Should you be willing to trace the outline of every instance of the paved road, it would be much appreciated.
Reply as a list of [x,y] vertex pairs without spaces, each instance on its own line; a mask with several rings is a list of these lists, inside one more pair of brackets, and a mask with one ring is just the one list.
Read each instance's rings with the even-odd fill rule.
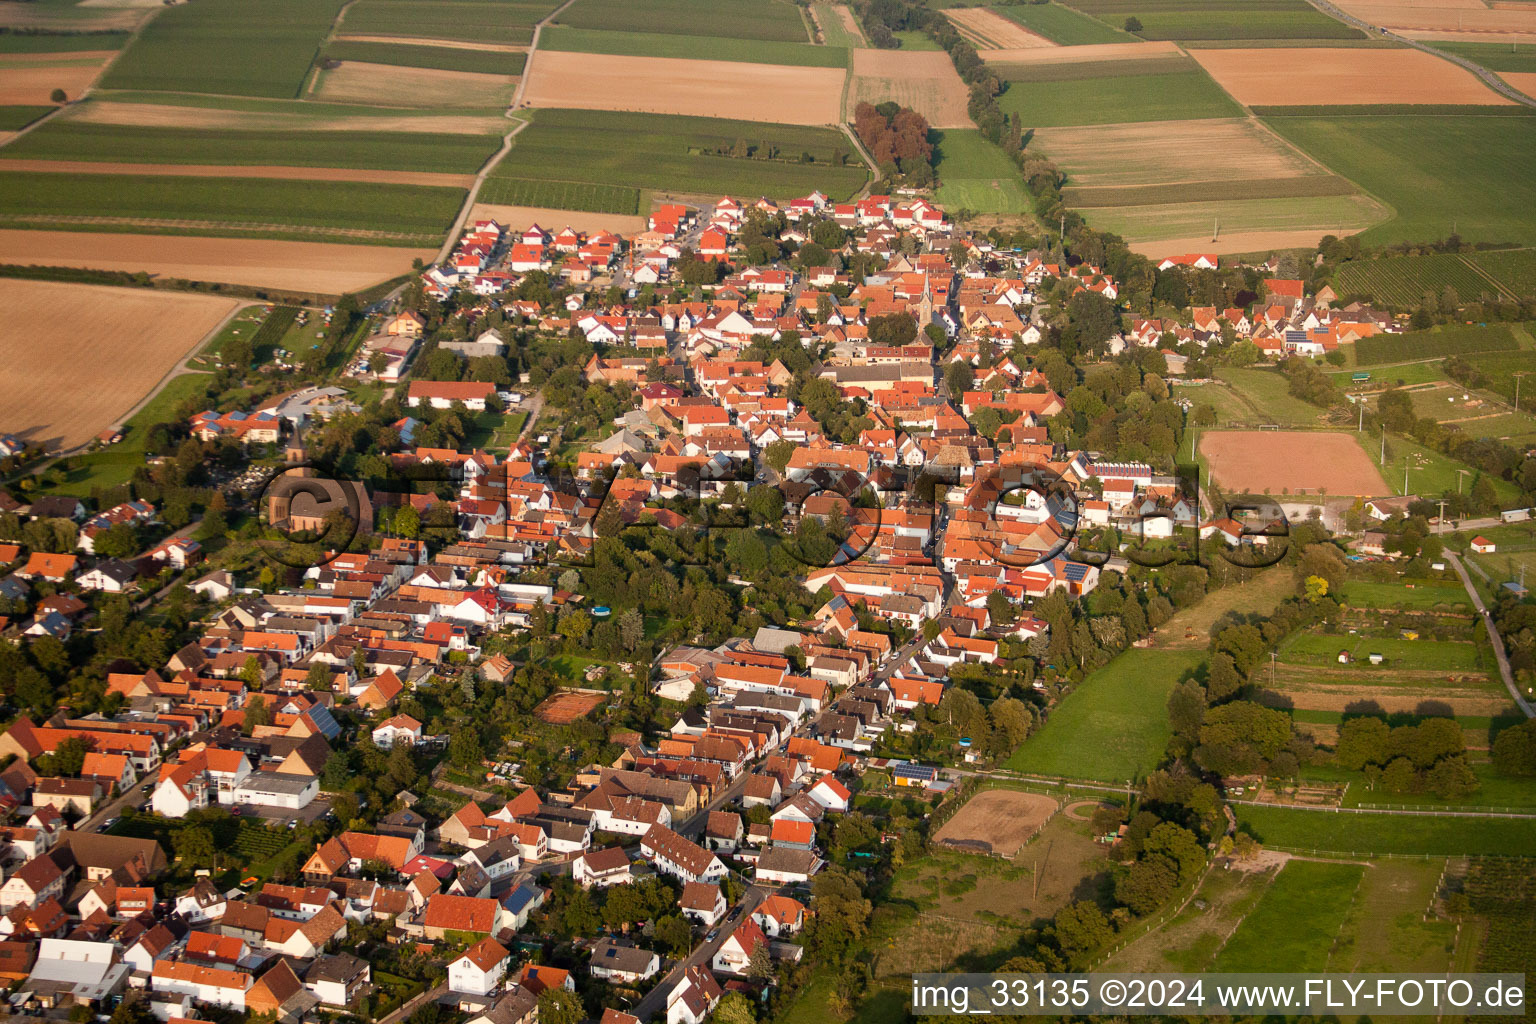
[[1497,661],[1501,677],[1508,691],[1526,718],[1536,718],[1536,708],[1521,694],[1513,676],[1503,639],[1498,632],[1491,614],[1485,606],[1460,557],[1455,552],[1445,551],[1444,556],[1457,572],[1475,608],[1481,617],[1488,632]]
[[1439,49],[1427,43],[1405,37],[1351,15],[1327,0],[1308,0],[1313,6],[1328,16],[1364,31],[1372,38],[1388,39],[1434,55],[1460,65],[1479,77],[1490,88],[1517,103],[1536,108],[1536,100],[1513,87],[1488,69],[1460,55]]
[[712,960],[715,954],[737,925],[754,911],[766,898],[770,891],[752,885],[738,903],[716,927],[714,940],[701,943],[686,958],[673,967],[651,991],[629,1012],[644,1022],[665,1010],[667,997],[689,967]]

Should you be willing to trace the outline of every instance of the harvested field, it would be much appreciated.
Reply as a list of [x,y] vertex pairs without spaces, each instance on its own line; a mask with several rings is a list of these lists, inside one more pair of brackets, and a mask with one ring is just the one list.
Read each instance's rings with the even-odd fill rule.
[[1519,35],[1536,37],[1536,5],[1528,3],[1467,7],[1453,0],[1438,0],[1430,5],[1395,0],[1389,3],[1378,0],[1345,0],[1339,4],[1346,12],[1371,24],[1395,30],[1406,30],[1426,38],[1443,37],[1477,39],[1485,41],[1513,41],[1512,37]]
[[1277,74],[1270,49],[1196,49],[1190,53],[1218,83],[1240,102],[1250,106],[1286,105],[1449,104],[1509,105],[1514,102],[1490,89],[1468,70],[1443,59],[1415,49],[1340,49],[1321,47],[1285,49],[1285,74]]
[[1224,118],[1138,124],[1115,124],[1065,129],[1041,128],[1036,133],[1035,142],[1070,175],[1069,185],[1078,187],[1142,186],[1261,179],[1320,174],[1324,168],[1250,119]]
[[1209,235],[1174,238],[1129,243],[1129,248],[1139,254],[1158,259],[1168,256],[1196,251],[1220,254],[1263,253],[1284,249],[1313,248],[1328,228],[1313,229],[1239,232],[1234,233],[1224,232],[1219,239],[1212,241]]
[[687,115],[802,125],[836,124],[841,121],[840,101],[846,72],[842,69],[751,64],[731,61],[686,60],[539,51],[529,62],[523,100],[529,106]]
[[985,7],[949,9],[943,13],[953,23],[958,31],[980,51],[1026,49],[1056,47],[1056,43]]
[[1536,72],[1503,72],[1499,76],[1515,88],[1528,96],[1536,97]]
[[1334,496],[1355,495],[1369,497],[1390,493],[1377,468],[1352,434],[1302,431],[1208,431],[1199,440],[1199,446],[1217,483],[1228,493],[1316,493],[1322,491]]
[[466,50],[513,53],[527,51],[528,47],[524,45],[408,37],[358,34],[341,34],[334,37],[337,42],[362,42],[407,45],[418,45],[426,47],[462,49]]
[[507,121],[500,116],[402,113],[395,115],[360,114],[346,115],[251,111],[151,103],[93,101],[71,111],[70,119],[90,123],[161,127],[306,131],[390,131],[439,134],[480,135],[507,131]]
[[71,32],[112,30],[121,31],[132,29],[146,16],[143,9],[123,8],[106,8],[82,9],[83,4],[72,7],[55,4],[31,3],[0,3],[0,27],[8,28]]
[[937,843],[957,849],[1012,858],[1024,845],[1059,809],[1058,801],[1049,796],[1013,790],[994,789],[978,793],[941,827],[935,836]]
[[513,230],[522,230],[536,223],[555,232],[567,226],[579,232],[590,233],[605,231],[622,234],[644,232],[647,222],[643,216],[565,210],[539,207],[476,203],[472,210],[470,220],[494,219]]
[[121,163],[69,160],[18,159],[5,161],[0,167],[8,171],[31,171],[57,173],[125,174],[200,177],[226,177],[337,181],[383,184],[403,184],[467,188],[473,183],[474,175],[384,170],[282,166],[225,165]]
[[51,103],[50,96],[54,89],[63,89],[70,99],[75,99],[94,82],[109,54],[88,52],[63,55],[55,54],[22,54],[0,57],[0,105],[32,105]]
[[304,293],[337,294],[361,289],[409,271],[413,259],[433,260],[437,250],[274,240],[185,237],[107,233],[0,230],[0,263],[76,267],[133,272],[143,271],[155,276],[293,290]]
[[518,79],[513,76],[346,61],[320,75],[312,95],[317,100],[344,103],[367,103],[396,106],[419,106],[435,108],[485,108],[510,104]]
[[241,302],[227,298],[53,282],[0,279],[0,300],[11,316],[9,328],[0,344],[0,430],[51,447],[74,448],[114,424]]
[[1432,31],[1401,29],[1395,33],[1406,38],[1418,40],[1505,44],[1512,43],[1536,43],[1536,31],[1506,32],[1495,33],[1475,31]]
[[967,111],[968,92],[947,54],[941,51],[920,52],[868,49],[854,49],[853,54],[853,82],[848,94],[848,114],[860,102],[878,103],[889,99],[917,111],[925,117],[933,128],[974,128]]
[[605,702],[607,696],[603,694],[572,691],[560,691],[553,694],[540,703],[534,710],[534,715],[546,723],[557,725],[568,724],[583,718]]
[[1182,52],[1177,44],[1171,41],[1149,41],[1112,44],[1096,44],[1069,46],[1053,46],[979,51],[981,58],[989,64],[1026,63],[1030,64],[1083,62],[1116,59],[1139,59],[1170,55],[1178,55]]

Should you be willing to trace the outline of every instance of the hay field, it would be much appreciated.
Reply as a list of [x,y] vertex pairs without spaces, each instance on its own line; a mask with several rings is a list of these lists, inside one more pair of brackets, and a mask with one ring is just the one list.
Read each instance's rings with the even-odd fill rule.
[[186,164],[180,165],[149,163],[102,162],[79,160],[15,159],[5,161],[0,167],[7,171],[28,171],[54,173],[119,174],[159,176],[260,178],[325,181],[344,181],[361,183],[422,185],[440,187],[469,188],[475,175],[389,170],[291,166]]
[[852,111],[859,102],[877,103],[890,100],[915,110],[924,116],[934,128],[974,128],[967,111],[968,92],[947,54],[941,51],[920,52],[868,49],[854,49],[853,54],[853,81],[848,93],[847,116],[851,118]]
[[1414,49],[1344,49],[1320,47],[1285,49],[1284,74],[1278,74],[1272,49],[1192,49],[1191,54],[1214,79],[1240,102],[1250,106],[1279,106],[1395,104],[1462,104],[1509,105],[1514,102],[1490,89],[1468,70],[1433,55]]
[[36,105],[52,103],[50,96],[54,89],[62,88],[72,101],[94,82],[106,60],[112,56],[111,52],[84,51],[72,53],[9,54],[0,56],[0,105]]
[[1035,143],[1069,174],[1069,185],[1076,187],[1101,187],[1163,185],[1217,181],[1241,181],[1318,174],[1322,166],[1247,118],[1223,118],[1136,124],[1116,124],[1069,128],[1041,128],[1036,131]]
[[1089,62],[1116,59],[1141,59],[1181,54],[1181,48],[1170,40],[1141,42],[1111,43],[1045,47],[1039,46],[1025,48],[978,51],[983,61],[989,64],[1025,63],[1029,64]]
[[802,125],[822,125],[839,123],[844,69],[750,64],[732,61],[688,60],[540,51],[528,62],[523,100],[528,106],[702,116]]
[[1028,49],[1046,47],[1056,47],[1056,43],[985,7],[947,9],[944,14],[954,25],[961,35],[973,44],[979,51],[994,50]]
[[85,443],[112,424],[145,395],[167,372],[194,350],[215,326],[242,303],[229,298],[52,282],[0,279],[0,302],[9,312],[8,328],[0,342],[0,430],[51,447],[71,448]]
[[1372,24],[1394,30],[1403,30],[1406,36],[1424,38],[1463,38],[1494,42],[1507,42],[1526,37],[1536,38],[1536,5],[1527,3],[1509,4],[1467,4],[1465,0],[1432,0],[1425,2],[1410,0],[1343,0],[1338,5],[1348,13]]
[[312,96],[317,100],[341,103],[366,103],[394,106],[442,109],[504,106],[510,103],[518,81],[516,76],[344,61],[338,67],[326,70],[318,78]]
[[65,266],[148,273],[155,276],[293,290],[304,293],[337,294],[361,289],[410,271],[413,259],[434,260],[437,250],[294,241],[106,233],[0,230],[0,262],[23,265]]
[[588,234],[603,231],[622,234],[644,232],[648,220],[643,216],[566,210],[540,207],[477,203],[472,208],[470,221],[492,218],[511,230],[521,231],[535,224],[556,232],[566,227]]
[[1302,431],[1208,431],[1199,440],[1199,446],[1217,483],[1228,493],[1325,493],[1336,496],[1356,495],[1370,497],[1391,493],[1377,468],[1352,434]]
[[1057,811],[1059,804],[1053,797],[1003,788],[979,792],[939,829],[934,838],[938,843],[955,848],[1011,858]]

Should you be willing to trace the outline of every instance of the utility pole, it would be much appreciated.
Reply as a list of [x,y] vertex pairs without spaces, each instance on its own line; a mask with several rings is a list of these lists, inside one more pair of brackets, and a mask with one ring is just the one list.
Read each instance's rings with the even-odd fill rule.
[[1516,371],[1512,373],[1515,381],[1515,400],[1514,405],[1515,411],[1519,412],[1519,401],[1520,379],[1531,371]]
[[1458,477],[1458,495],[1462,494],[1462,480],[1465,475],[1470,475],[1471,471],[1463,469],[1457,469]]
[[1385,455],[1385,439],[1384,426],[1383,424],[1381,436],[1381,451],[1379,459],[1379,464],[1384,467]]
[[1409,493],[1408,487],[1409,471],[1410,466],[1409,461],[1409,457],[1406,454],[1405,456],[1403,494],[1406,497]]
[[1440,499],[1438,503],[1439,507],[1439,529],[1437,532],[1444,534],[1445,530],[1445,507],[1448,502],[1444,499]]
[[1274,687],[1275,683],[1275,672],[1276,652],[1271,650],[1271,686]]
[[1357,400],[1358,410],[1359,415],[1357,427],[1357,432],[1363,432],[1363,414],[1365,402],[1365,397],[1363,393],[1356,396]]

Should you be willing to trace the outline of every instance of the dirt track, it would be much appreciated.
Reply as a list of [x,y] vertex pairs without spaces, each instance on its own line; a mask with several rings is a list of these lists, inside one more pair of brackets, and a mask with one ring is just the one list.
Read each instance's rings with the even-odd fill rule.
[[645,230],[647,219],[637,215],[624,215],[520,206],[476,203],[471,211],[471,219],[490,218],[513,230],[524,230],[535,223],[549,230],[558,231],[568,226],[579,232],[589,233],[605,231],[621,234],[637,233]]
[[1012,857],[1050,818],[1060,807],[1053,797],[1015,790],[993,789],[977,793],[939,829],[934,838],[938,843],[961,847],[974,847],[977,851]]
[[233,239],[99,232],[0,230],[0,263],[80,267],[133,272],[144,271],[157,276],[222,282],[327,294],[357,290],[409,271],[412,259],[432,260],[435,249],[256,239]]
[[0,161],[0,170],[57,173],[119,174],[228,178],[260,178],[418,185],[467,188],[474,179],[473,175],[364,169],[279,166],[115,163],[90,161],[17,159]]
[[65,448],[81,445],[112,424],[213,329],[240,302],[230,298],[53,282],[0,279],[0,303],[8,312],[8,328],[0,342],[0,431],[17,434],[29,440]]
[[846,72],[842,69],[784,66],[723,61],[671,59],[574,53],[540,50],[533,54],[525,72],[523,102],[530,107],[558,107],[714,117],[787,124],[822,125],[841,123],[840,101]]
[[1213,78],[1237,100],[1245,105],[1406,104],[1465,104],[1510,105],[1513,101],[1492,91],[1466,69],[1420,50],[1407,49],[1296,48],[1286,49],[1282,74],[1274,61],[1273,49],[1195,49],[1190,53]]

